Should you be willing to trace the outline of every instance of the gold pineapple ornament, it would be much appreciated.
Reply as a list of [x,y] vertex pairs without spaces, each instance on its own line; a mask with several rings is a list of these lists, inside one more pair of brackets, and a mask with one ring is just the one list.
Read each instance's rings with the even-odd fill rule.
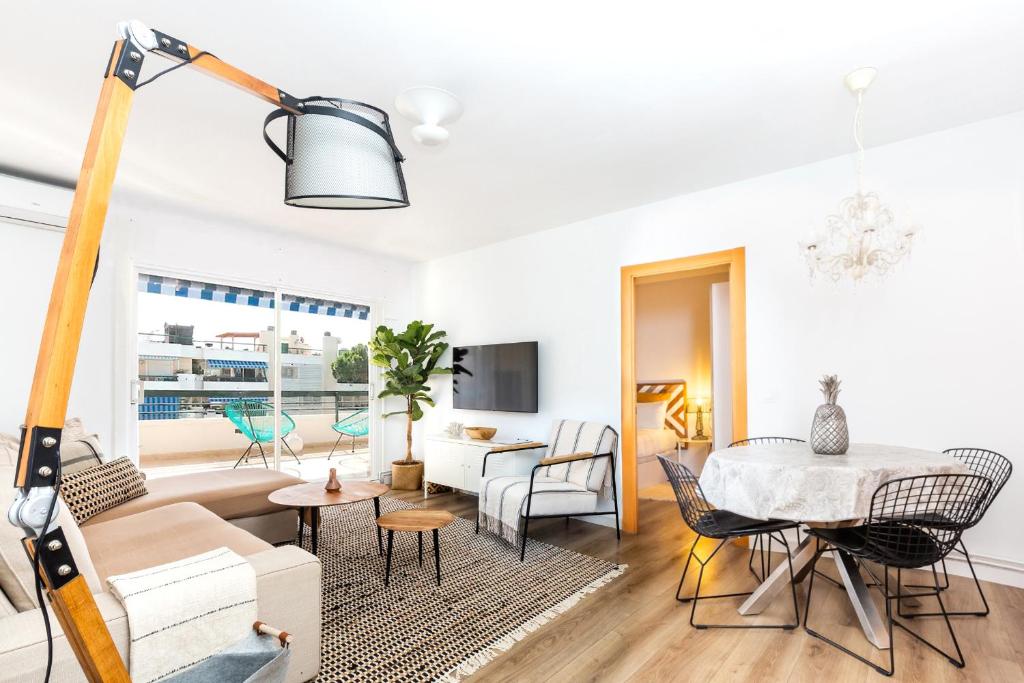
[[825,375],[819,382],[825,402],[816,409],[810,437],[811,446],[814,453],[826,455],[841,455],[847,452],[849,445],[849,435],[846,415],[842,407],[837,404],[841,383],[836,375]]

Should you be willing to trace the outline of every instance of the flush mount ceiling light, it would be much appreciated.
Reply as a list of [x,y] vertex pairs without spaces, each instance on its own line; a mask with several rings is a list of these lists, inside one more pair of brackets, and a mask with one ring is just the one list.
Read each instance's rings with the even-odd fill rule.
[[881,278],[910,252],[917,227],[909,226],[901,228],[895,225],[894,212],[881,201],[876,193],[864,191],[863,96],[877,74],[876,68],[864,67],[849,73],[844,80],[845,85],[857,99],[853,130],[853,135],[856,146],[856,193],[841,200],[838,213],[826,217],[825,230],[812,241],[801,245],[812,276],[816,271],[836,281],[848,276],[856,282],[869,275]]
[[430,86],[420,86],[407,89],[399,94],[395,100],[396,109],[405,118],[417,124],[412,130],[412,136],[415,141],[426,146],[437,146],[445,144],[449,138],[449,131],[443,126],[453,123],[459,119],[463,112],[462,104],[450,91]]

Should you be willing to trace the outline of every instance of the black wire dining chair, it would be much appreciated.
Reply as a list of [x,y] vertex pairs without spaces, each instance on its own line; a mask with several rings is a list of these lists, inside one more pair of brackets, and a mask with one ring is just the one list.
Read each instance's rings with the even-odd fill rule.
[[[795,523],[787,521],[767,521],[754,519],[724,510],[715,509],[705,498],[697,478],[689,468],[662,456],[658,456],[672,486],[684,523],[697,534],[688,554],[676,593],[676,601],[692,603],[689,624],[697,629],[718,628],[779,628],[791,631],[799,625],[800,619],[791,555],[783,531],[794,527]],[[775,536],[786,548],[790,574],[795,621],[787,624],[711,624],[695,622],[695,614],[698,601],[712,599],[749,596],[751,592],[732,593],[700,596],[700,590],[705,568],[728,541],[740,537],[763,535]],[[691,560],[696,560],[700,567],[693,597],[681,597],[682,591]],[[698,542],[705,537],[720,541],[706,558],[699,558],[695,553]]]
[[[1012,474],[1012,463],[1004,456],[994,451],[978,448],[951,448],[942,452],[951,455],[966,466],[973,473],[987,478],[992,481],[992,486],[984,503],[980,506],[976,517],[966,528],[975,527],[981,520]],[[990,608],[962,537],[953,551],[962,554],[967,563],[983,606],[983,610],[947,611],[948,616],[973,616],[984,617],[990,613]],[[940,616],[940,612],[918,612],[904,613],[902,602],[898,606],[898,616],[906,618]],[[940,590],[946,590],[950,586],[945,557],[941,562],[944,582]],[[909,587],[921,587],[910,583]]]
[[[763,582],[771,572],[771,546],[772,540],[770,536],[766,555],[762,536],[758,536],[752,545],[748,562],[748,569],[754,577]],[[807,443],[802,439],[788,437],[768,436],[766,437],[754,437],[735,441],[729,444],[728,448],[743,446],[769,444],[794,443]],[[760,554],[760,574],[757,573],[753,560],[758,550]],[[796,525],[797,544],[801,543],[799,525]]]
[[[811,635],[868,665],[883,675],[891,676],[895,669],[895,643],[893,639],[893,626],[897,626],[949,660],[957,668],[965,667],[965,660],[943,602],[935,565],[947,556],[960,541],[962,533],[975,519],[990,494],[991,481],[984,476],[963,474],[945,474],[909,477],[892,480],[879,486],[873,495],[868,523],[860,526],[841,528],[810,528],[808,533],[816,539],[816,553],[812,562],[804,618],[804,629]],[[882,566],[885,577],[880,588],[884,599],[889,645],[889,669],[884,668],[812,629],[808,625],[815,574],[813,568],[823,553],[843,550],[859,560],[873,562]],[[932,596],[936,598],[956,652],[955,658],[894,618],[891,601]],[[902,569],[931,568],[935,589],[927,592],[903,593]],[[896,568],[896,594],[890,592],[889,568]]]

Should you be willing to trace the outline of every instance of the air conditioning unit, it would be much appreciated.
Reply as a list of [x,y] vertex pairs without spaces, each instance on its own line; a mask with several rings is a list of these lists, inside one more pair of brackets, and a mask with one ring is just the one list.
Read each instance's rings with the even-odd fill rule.
[[6,175],[0,175],[0,221],[44,229],[61,231],[65,230],[73,199],[73,190],[58,186]]

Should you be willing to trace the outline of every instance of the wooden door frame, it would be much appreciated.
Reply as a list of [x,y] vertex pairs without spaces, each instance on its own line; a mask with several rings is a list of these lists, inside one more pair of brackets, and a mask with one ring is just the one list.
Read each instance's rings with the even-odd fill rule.
[[747,438],[746,314],[745,293],[745,247],[649,263],[621,267],[621,361],[622,495],[623,531],[636,534],[638,527],[637,507],[638,503],[636,443],[636,291],[637,281],[643,278],[725,267],[728,271],[729,293],[732,385],[733,441]]

